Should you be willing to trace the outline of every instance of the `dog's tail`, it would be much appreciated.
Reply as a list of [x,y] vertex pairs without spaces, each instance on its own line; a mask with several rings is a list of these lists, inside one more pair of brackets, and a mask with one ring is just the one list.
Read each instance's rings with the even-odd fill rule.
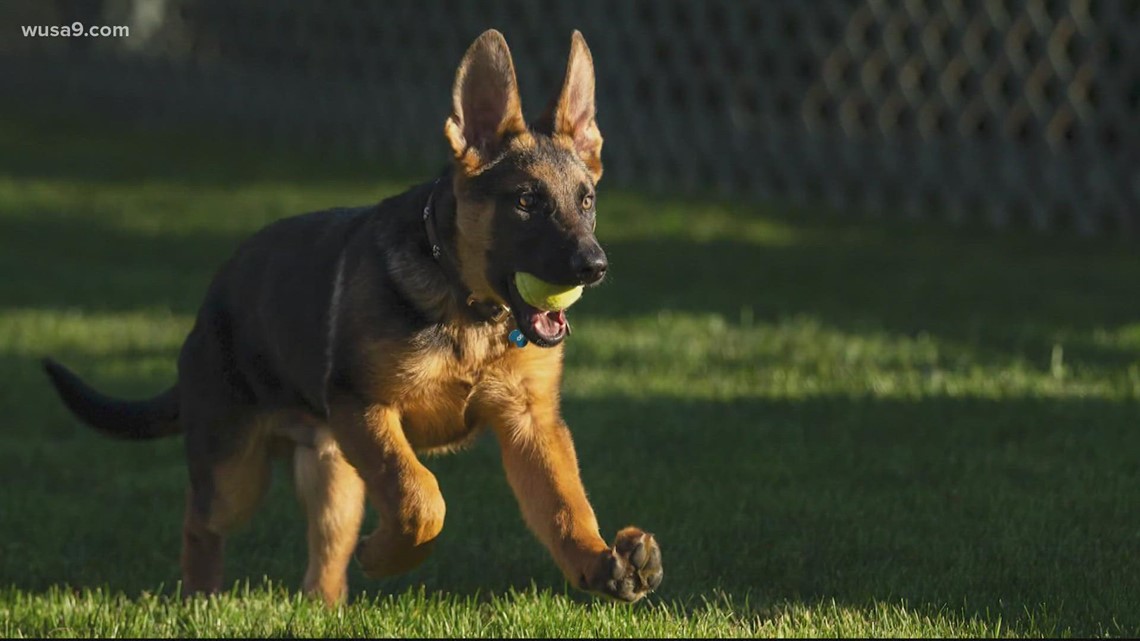
[[178,434],[181,430],[178,420],[179,408],[177,385],[152,398],[138,401],[130,401],[112,398],[95,390],[67,368],[50,358],[44,358],[43,365],[52,383],[68,409],[84,422],[102,433],[116,438],[135,440],[153,439]]

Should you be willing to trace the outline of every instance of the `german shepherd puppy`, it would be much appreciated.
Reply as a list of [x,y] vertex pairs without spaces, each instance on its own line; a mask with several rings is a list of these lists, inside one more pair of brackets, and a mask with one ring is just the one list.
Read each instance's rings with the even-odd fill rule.
[[[455,160],[440,177],[372,206],[328,210],[287,218],[267,226],[242,243],[214,279],[179,356],[177,384],[148,401],[108,399],[50,358],[45,370],[68,408],[86,423],[111,436],[141,440],[183,433],[189,472],[180,563],[186,593],[215,592],[223,586],[223,538],[251,515],[267,487],[272,453],[291,450],[296,488],[307,516],[308,564],[302,589],[333,605],[347,597],[346,569],[353,555],[372,578],[406,572],[425,560],[444,524],[445,502],[436,480],[417,453],[449,450],[468,442],[486,425],[496,433],[507,477],[526,521],[574,587],[624,601],[635,602],[657,587],[662,579],[660,550],[653,535],[631,526],[619,531],[611,546],[603,540],[582,484],[570,433],[560,414],[561,343],[571,331],[564,312],[544,312],[523,301],[514,283],[515,272],[525,271],[558,285],[592,285],[602,281],[608,262],[595,237],[595,186],[602,174],[602,137],[595,121],[595,79],[591,54],[580,32],[574,31],[565,80],[545,114],[529,127],[522,114],[512,57],[501,33],[490,29],[473,42],[458,67],[453,90],[453,110],[443,129]],[[380,514],[379,526],[358,541],[366,497]],[[528,341],[507,338],[517,328]]]

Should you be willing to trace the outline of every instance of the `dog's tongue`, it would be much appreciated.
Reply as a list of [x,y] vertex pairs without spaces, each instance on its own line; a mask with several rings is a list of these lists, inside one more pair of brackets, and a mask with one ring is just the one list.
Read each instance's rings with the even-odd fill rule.
[[537,310],[531,318],[532,326],[537,334],[544,338],[553,340],[561,336],[566,326],[566,317],[564,311],[549,312]]

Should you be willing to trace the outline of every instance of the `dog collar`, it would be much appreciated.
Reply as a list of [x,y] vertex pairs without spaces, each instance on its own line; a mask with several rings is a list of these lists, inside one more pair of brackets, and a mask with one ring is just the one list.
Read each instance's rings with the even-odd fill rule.
[[[442,266],[459,276],[458,263],[451,256],[446,247],[440,240],[435,228],[433,213],[434,209],[433,205],[436,191],[441,179],[437,178],[432,186],[422,213],[426,231],[433,259]],[[482,320],[494,323],[499,323],[507,319],[510,313],[509,307],[492,302],[479,299],[473,293],[467,292],[466,303],[469,309]]]

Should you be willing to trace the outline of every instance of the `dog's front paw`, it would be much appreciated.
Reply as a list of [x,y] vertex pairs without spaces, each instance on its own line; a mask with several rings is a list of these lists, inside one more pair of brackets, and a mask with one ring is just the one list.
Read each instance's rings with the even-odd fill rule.
[[374,534],[361,537],[356,548],[354,555],[365,576],[371,579],[377,579],[406,573],[423,563],[430,555],[434,546],[434,539],[420,543],[405,536],[395,535],[381,527]]
[[639,600],[658,587],[663,577],[660,549],[653,535],[634,527],[627,527],[619,532],[612,546],[600,555],[596,561],[589,577],[585,577],[583,589],[614,599],[631,603]]

